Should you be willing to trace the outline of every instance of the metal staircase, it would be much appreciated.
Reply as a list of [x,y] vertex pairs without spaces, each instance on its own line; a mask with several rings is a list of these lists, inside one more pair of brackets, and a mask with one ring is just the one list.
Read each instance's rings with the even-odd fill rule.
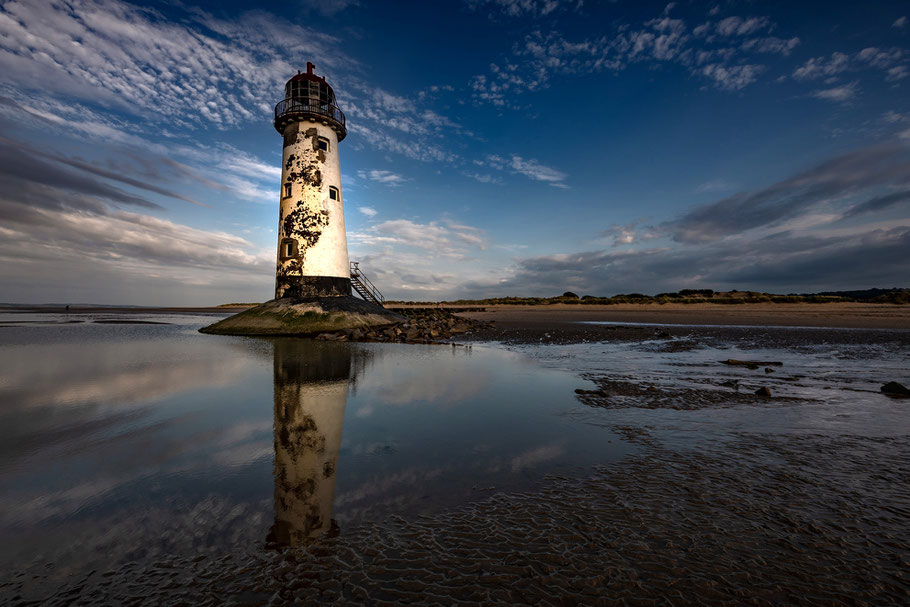
[[382,307],[384,303],[384,298],[380,292],[362,272],[359,268],[359,262],[350,262],[350,275],[352,287],[365,301],[378,305]]

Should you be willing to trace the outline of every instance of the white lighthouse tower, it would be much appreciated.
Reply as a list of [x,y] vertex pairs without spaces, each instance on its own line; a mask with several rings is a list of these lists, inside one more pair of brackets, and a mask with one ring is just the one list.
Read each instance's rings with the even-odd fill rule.
[[[275,106],[274,125],[283,138],[282,171],[280,196],[275,298],[201,329],[202,333],[234,335],[312,335],[327,331],[384,325],[403,322],[405,318],[383,307],[381,294],[348,257],[338,146],[347,134],[344,115],[337,105],[334,91],[324,78],[316,75],[313,63],[307,63],[307,73],[299,72],[285,84],[284,98]],[[352,296],[352,288],[357,292],[360,298]]]
[[345,116],[337,105],[334,91],[324,78],[314,74],[314,64],[307,62],[307,72],[295,75],[285,84],[285,98],[275,106],[274,126],[283,137],[283,148],[275,298],[326,297],[352,295],[343,207],[343,199],[339,158],[339,144],[346,136]]

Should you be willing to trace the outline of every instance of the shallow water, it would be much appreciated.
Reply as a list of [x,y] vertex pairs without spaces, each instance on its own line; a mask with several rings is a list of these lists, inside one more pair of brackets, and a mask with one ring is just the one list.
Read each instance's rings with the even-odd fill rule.
[[[510,350],[532,357],[551,368],[575,372],[586,378],[651,388],[658,392],[652,397],[640,394],[614,396],[603,403],[610,407],[609,426],[635,422],[664,432],[665,446],[682,447],[743,432],[758,432],[772,434],[821,434],[829,436],[896,437],[910,434],[910,400],[888,398],[880,392],[880,387],[891,380],[910,384],[910,353],[903,340],[890,341],[881,335],[899,335],[906,332],[877,332],[878,341],[871,343],[826,343],[815,328],[785,329],[790,344],[782,346],[780,337],[769,338],[765,333],[773,328],[765,327],[753,335],[738,326],[739,339],[720,339],[697,331],[692,334],[676,332],[675,338],[613,343],[555,345],[544,348],[533,346],[512,346]],[[757,369],[723,364],[727,359],[778,362],[782,365],[759,364]],[[577,411],[579,417],[597,425],[604,422],[592,409]],[[767,400],[753,397],[755,390],[766,386],[774,397]]]
[[[77,599],[93,604],[311,604],[369,602],[544,604],[642,602],[730,604],[899,604],[910,594],[910,490],[910,400],[889,399],[877,389],[888,380],[907,382],[910,359],[906,333],[758,328],[678,328],[658,339],[542,346],[417,346],[211,337],[194,331],[212,317],[149,316],[165,325],[48,322],[38,314],[37,322],[0,324],[0,562],[7,574],[0,582],[3,595],[63,605]],[[750,369],[721,363],[729,358],[783,363]],[[142,320],[141,316],[98,315],[82,320]],[[771,399],[755,395],[759,386],[771,389]],[[575,396],[574,388],[604,391]]]
[[320,342],[302,339],[258,339],[205,336],[196,332],[209,318],[160,315],[128,318],[169,324],[105,324],[92,321],[125,319],[120,315],[11,315],[0,318],[0,368],[0,564],[9,571],[37,562],[68,573],[165,555],[177,556],[261,545],[268,539],[292,545],[322,534],[397,515],[409,518],[467,504],[497,492],[531,489],[547,474],[566,474],[618,459],[636,449],[609,432],[575,420],[581,406],[572,394],[579,381],[570,373],[542,368],[527,357],[495,348]]

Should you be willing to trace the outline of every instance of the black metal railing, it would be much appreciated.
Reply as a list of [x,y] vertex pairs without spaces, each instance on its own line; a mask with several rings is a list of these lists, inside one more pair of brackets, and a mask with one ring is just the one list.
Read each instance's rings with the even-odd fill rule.
[[275,119],[276,123],[281,119],[298,115],[309,114],[313,114],[326,117],[339,123],[343,130],[346,129],[344,113],[334,104],[311,104],[308,99],[294,98],[286,98],[275,105]]
[[384,304],[384,298],[382,294],[362,272],[359,267],[359,262],[350,262],[350,272],[353,289],[359,293],[362,298],[366,300],[381,306]]

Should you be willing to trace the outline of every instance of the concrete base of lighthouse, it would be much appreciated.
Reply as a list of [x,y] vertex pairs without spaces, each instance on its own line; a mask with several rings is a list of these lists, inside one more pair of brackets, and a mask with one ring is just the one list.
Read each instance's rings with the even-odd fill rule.
[[350,295],[324,297],[285,297],[274,299],[200,329],[201,333],[223,335],[260,335],[264,336],[289,335],[303,336],[345,329],[365,328],[392,324],[405,321],[404,317],[379,306]]

